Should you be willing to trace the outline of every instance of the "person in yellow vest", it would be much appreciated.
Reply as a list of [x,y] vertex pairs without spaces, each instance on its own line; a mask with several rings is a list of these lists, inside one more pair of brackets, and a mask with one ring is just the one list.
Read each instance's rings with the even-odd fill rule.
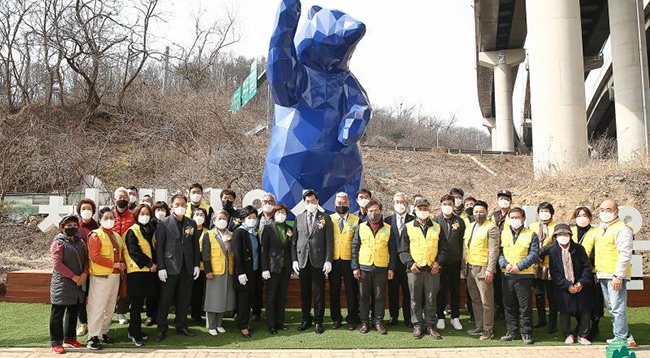
[[192,219],[197,208],[201,208],[205,210],[207,219],[206,224],[206,228],[211,228],[211,224],[210,218],[212,218],[214,214],[214,211],[210,205],[203,201],[203,189],[202,185],[198,183],[195,183],[190,186],[189,192],[189,196],[190,202],[186,209],[185,216]]
[[[577,243],[583,246],[590,261],[595,274],[595,253],[594,249],[596,240],[602,235],[602,229],[592,225],[593,215],[590,209],[585,206],[577,206],[571,218],[575,221],[576,225],[571,228],[572,232],[572,240]],[[604,314],[604,300],[602,291],[598,285],[594,291],[594,306],[591,313],[591,326],[589,338],[590,342],[600,334],[599,323]]]
[[[494,212],[489,218],[498,226],[500,232],[509,229],[509,212],[512,206],[512,193],[508,190],[502,189],[497,194],[497,206],[500,208]],[[495,319],[503,319],[505,315],[504,300],[502,289],[502,273],[500,269],[495,272],[494,283],[494,292],[496,308],[495,315]]]
[[[466,213],[466,217],[464,220],[466,229],[468,227],[475,221],[473,215],[473,208],[477,200],[476,198],[469,196],[464,199],[464,209]],[[468,312],[470,324],[475,322],[473,308],[471,302],[468,285],[466,280],[465,281],[465,294],[466,300],[465,304]],[[462,269],[461,272],[461,279],[465,279],[466,270]]]
[[388,281],[393,279],[397,256],[395,239],[391,233],[390,226],[382,221],[382,205],[378,201],[370,200],[366,206],[367,221],[359,225],[354,235],[352,246],[352,254],[351,266],[355,278],[359,281],[360,301],[360,313],[361,325],[360,332],[364,334],[369,332],[370,326],[369,318],[371,297],[374,297],[374,325],[379,334],[385,335],[387,332],[383,321],[385,308],[385,299]]
[[87,347],[94,350],[102,349],[102,343],[107,344],[115,343],[107,334],[109,330],[117,299],[121,273],[127,267],[123,261],[124,244],[120,235],[113,231],[115,220],[113,212],[110,208],[104,207],[99,212],[100,228],[91,232],[88,243],[89,251],[89,262],[90,284],[87,308],[88,314],[88,338]]
[[224,210],[217,210],[214,215],[213,228],[202,235],[201,255],[206,277],[206,282],[204,302],[204,307],[206,314],[208,333],[213,336],[226,332],[222,325],[224,313],[236,309],[236,300],[234,286],[234,262],[231,247],[232,232],[228,231],[228,213]]
[[494,313],[495,307],[493,282],[498,259],[500,242],[500,231],[496,225],[487,219],[488,213],[488,204],[479,199],[474,205],[473,214],[475,222],[466,229],[464,237],[466,276],[472,302],[476,325],[474,329],[467,331],[471,335],[479,336],[480,340],[488,340],[493,338]]
[[509,227],[502,231],[500,236],[501,246],[499,258],[499,265],[503,274],[502,282],[505,311],[505,318],[507,329],[507,334],[501,337],[501,341],[511,341],[518,338],[520,333],[524,344],[532,344],[532,284],[534,277],[532,265],[537,262],[539,254],[539,242],[537,234],[524,227],[525,218],[525,211],[518,207],[509,210]]
[[622,340],[630,346],[636,346],[634,338],[629,332],[627,320],[627,290],[626,286],[631,277],[631,268],[630,263],[633,246],[633,232],[619,217],[618,204],[612,200],[606,200],[599,206],[600,212],[599,216],[604,232],[597,240],[595,244],[595,257],[596,275],[600,283],[606,305],[610,313],[613,325],[614,338],[606,340],[610,343],[615,340]]
[[540,249],[540,256],[535,268],[535,278],[533,282],[533,287],[535,298],[538,317],[538,323],[533,326],[535,328],[540,328],[547,325],[545,304],[547,299],[549,303],[549,311],[547,333],[553,333],[557,331],[557,319],[558,313],[555,302],[554,295],[554,288],[552,278],[550,277],[548,253],[553,243],[553,233],[556,223],[553,218],[555,211],[552,204],[546,201],[540,203],[537,208],[537,215],[539,220],[530,224],[529,229],[538,234]]
[[427,332],[434,340],[442,338],[436,329],[436,297],[440,287],[440,266],[444,264],[447,251],[447,241],[439,238],[441,229],[439,225],[430,218],[430,205],[428,200],[422,198],[415,202],[415,211],[417,219],[406,224],[399,241],[399,257],[406,267],[411,298],[411,321],[413,325],[413,338],[418,339],[423,336],[423,328],[426,327]]
[[140,204],[132,211],[137,222],[129,228],[125,234],[125,243],[126,249],[124,254],[127,276],[127,294],[131,301],[129,326],[128,331],[128,336],[137,347],[143,346],[145,341],[141,326],[142,322],[141,315],[145,299],[158,289],[157,266],[154,254],[153,239],[154,231],[151,219],[153,216],[153,211],[147,204]]
[[359,287],[357,282],[354,277],[351,266],[352,252],[352,244],[356,229],[359,225],[359,218],[355,215],[349,212],[349,197],[347,193],[343,192],[338,192],[335,197],[335,208],[336,212],[330,215],[333,226],[333,234],[334,240],[332,270],[328,276],[328,280],[330,288],[330,311],[334,329],[339,329],[342,325],[343,317],[341,311],[341,283],[344,283],[347,306],[347,316],[345,320],[350,331],[354,330],[359,322]]
[[[203,321],[202,317],[204,313],[203,307],[204,295],[206,280],[203,262],[199,260],[199,270],[200,270],[198,278],[193,282],[190,306],[191,307],[190,314],[193,322],[198,324],[203,325]],[[204,207],[199,207],[194,210],[192,218],[195,222],[197,227],[197,233],[199,240],[199,253],[201,250],[202,240],[203,234],[209,230],[208,227],[211,226],[211,222],[207,212]]]

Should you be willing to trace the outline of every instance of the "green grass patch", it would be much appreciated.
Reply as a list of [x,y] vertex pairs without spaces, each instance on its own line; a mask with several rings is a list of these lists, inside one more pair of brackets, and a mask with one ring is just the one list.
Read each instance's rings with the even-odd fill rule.
[[[321,335],[316,335],[312,329],[300,333],[296,329],[300,321],[300,310],[288,310],[287,317],[290,330],[285,332],[281,331],[276,335],[269,334],[262,322],[255,322],[251,325],[256,329],[251,339],[247,340],[241,337],[233,319],[225,319],[224,328],[228,331],[215,337],[210,336],[205,327],[189,326],[198,336],[189,338],[176,335],[173,326],[173,315],[170,315],[170,328],[167,339],[160,343],[154,341],[155,327],[143,327],[143,331],[150,336],[150,340],[145,347],[167,349],[206,348],[246,349],[358,349],[456,347],[521,346],[521,341],[509,342],[502,342],[497,339],[505,333],[505,322],[497,321],[495,325],[495,339],[488,341],[479,341],[477,337],[471,337],[465,331],[474,327],[468,321],[467,316],[461,316],[461,323],[465,326],[463,331],[454,331],[447,322],[447,328],[441,332],[443,340],[435,341],[425,336],[419,340],[411,338],[411,330],[402,324],[395,326],[387,326],[388,336],[381,336],[374,330],[363,336],[356,330],[351,332],[343,327],[338,330],[332,329],[331,323],[326,318],[325,333]],[[50,306],[41,304],[0,303],[0,347],[49,347],[49,322]],[[629,308],[628,315],[631,333],[635,336],[637,344],[647,344],[650,336],[650,308]],[[564,339],[560,333],[547,334],[545,329],[539,329],[532,332],[536,345],[562,345]],[[127,326],[114,323],[109,335],[119,343],[107,347],[129,348],[134,346],[127,338]],[[601,336],[594,344],[604,344],[605,339],[611,337],[611,323],[608,317],[604,317],[601,323]],[[85,343],[86,337],[81,337],[80,341]]]

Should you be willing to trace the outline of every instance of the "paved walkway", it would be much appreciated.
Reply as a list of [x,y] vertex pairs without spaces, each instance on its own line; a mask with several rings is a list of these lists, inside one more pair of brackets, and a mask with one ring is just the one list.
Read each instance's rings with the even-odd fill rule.
[[[605,357],[605,346],[599,345],[585,347],[574,345],[570,347],[558,346],[468,348],[430,349],[370,350],[259,350],[251,351],[206,349],[202,350],[195,349],[189,350],[126,349],[121,350],[113,349],[106,349],[99,351],[90,351],[86,349],[68,351],[67,357],[96,357],[100,355],[106,358],[146,357],[159,358],[195,358],[218,357],[249,358],[341,358],[345,357],[360,358],[428,358],[448,357],[469,358],[490,358],[497,357],[520,358],[562,358],[573,357],[596,358]],[[53,356],[49,349],[25,349],[12,348],[8,349],[0,349],[0,358],[26,358],[49,357]],[[634,350],[639,358],[650,358],[650,346],[642,346]]]

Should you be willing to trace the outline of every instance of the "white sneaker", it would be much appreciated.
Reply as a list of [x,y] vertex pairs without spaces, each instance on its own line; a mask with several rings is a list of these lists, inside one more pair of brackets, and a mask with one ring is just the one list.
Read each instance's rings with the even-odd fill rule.
[[213,336],[217,336],[218,334],[217,330],[215,329],[212,329],[208,330],[208,333]]
[[458,318],[452,318],[450,322],[452,326],[455,330],[462,330],[463,328],[463,327]]
[[121,325],[127,324],[128,322],[127,318],[126,318],[125,314],[119,314],[117,315],[118,319],[118,323]]
[[438,319],[437,321],[436,328],[439,330],[444,330],[445,328],[445,320],[443,319]]
[[220,333],[224,333],[227,331],[222,327],[217,327],[216,330]]
[[80,324],[76,331],[77,336],[82,336],[86,335],[88,331],[87,328],[87,324]]

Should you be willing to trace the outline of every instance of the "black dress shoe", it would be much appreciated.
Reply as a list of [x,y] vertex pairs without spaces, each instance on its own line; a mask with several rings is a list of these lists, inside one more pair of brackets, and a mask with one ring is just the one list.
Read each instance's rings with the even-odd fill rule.
[[342,326],[342,322],[340,321],[334,321],[333,323],[333,327],[334,329],[338,329]]
[[317,323],[315,326],[315,333],[320,334],[322,334],[324,332],[324,328],[322,324]]
[[275,335],[277,335],[278,331],[277,333],[277,329],[273,328],[271,328],[268,330],[270,334]]
[[165,339],[166,333],[164,332],[157,332],[155,338],[156,342],[160,342],[164,340]]
[[195,335],[196,334],[190,331],[186,328],[182,328],[177,330],[177,334],[182,335],[188,337],[194,337]]
[[311,322],[302,322],[297,328],[298,331],[304,331],[313,325],[312,324]]
[[289,329],[289,327],[287,325],[283,324],[279,326],[279,329],[283,331],[288,331]]
[[352,322],[348,322],[347,326],[349,331],[354,331],[356,328],[356,323]]
[[388,325],[390,326],[394,326],[398,324],[398,319],[396,318],[392,318],[388,321]]

